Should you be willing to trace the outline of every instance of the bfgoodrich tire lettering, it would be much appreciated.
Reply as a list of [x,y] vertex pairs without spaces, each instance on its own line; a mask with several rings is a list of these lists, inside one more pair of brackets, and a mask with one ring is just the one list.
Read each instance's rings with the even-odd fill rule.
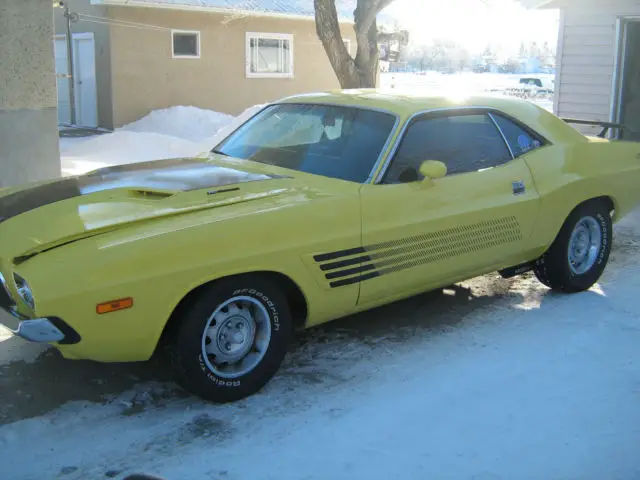
[[[545,254],[535,262],[534,272],[539,280],[548,287],[556,290],[571,293],[587,290],[597,282],[604,271],[610,255],[612,239],[612,223],[610,213],[602,201],[594,200],[580,205],[569,215],[554,242]],[[597,255],[590,261],[586,263],[588,267],[583,271],[572,265],[571,247],[574,241],[576,229],[580,228],[584,225],[589,225],[595,229],[597,240]],[[593,234],[587,237],[594,238]]]
[[[278,370],[286,354],[291,334],[291,315],[286,298],[273,283],[260,276],[243,276],[219,281],[206,288],[196,299],[181,321],[174,346],[174,360],[179,382],[190,392],[210,401],[221,403],[238,400],[256,393],[268,383]],[[204,338],[212,328],[211,323],[213,315],[220,307],[228,304],[235,308],[235,299],[254,304],[254,309],[263,312],[263,321],[268,321],[268,328],[264,328],[261,333],[256,328],[265,349],[255,356],[261,356],[258,363],[248,371],[238,370],[223,371],[228,365],[222,362],[219,368],[206,350]],[[239,362],[231,365],[232,369],[247,362]],[[229,311],[223,315],[232,316]]]

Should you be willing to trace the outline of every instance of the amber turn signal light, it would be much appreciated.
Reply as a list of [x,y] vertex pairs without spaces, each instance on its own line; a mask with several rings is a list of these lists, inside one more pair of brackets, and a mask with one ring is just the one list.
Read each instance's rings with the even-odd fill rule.
[[120,310],[131,308],[133,305],[133,298],[129,297],[127,298],[119,299],[106,302],[97,305],[96,310],[97,314],[104,314],[114,312]]

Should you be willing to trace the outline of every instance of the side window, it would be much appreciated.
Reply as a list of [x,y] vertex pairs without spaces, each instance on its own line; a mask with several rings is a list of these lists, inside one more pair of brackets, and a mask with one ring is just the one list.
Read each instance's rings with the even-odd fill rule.
[[470,114],[420,119],[409,126],[392,161],[383,183],[401,183],[419,180],[419,168],[422,162],[428,160],[437,160],[447,164],[447,175],[471,172],[497,166],[510,161],[512,157],[500,133],[491,119],[487,114]]
[[493,117],[505,136],[508,143],[515,157],[517,157],[529,151],[542,146],[542,142],[529,133],[524,129],[512,121],[500,115],[492,114]]

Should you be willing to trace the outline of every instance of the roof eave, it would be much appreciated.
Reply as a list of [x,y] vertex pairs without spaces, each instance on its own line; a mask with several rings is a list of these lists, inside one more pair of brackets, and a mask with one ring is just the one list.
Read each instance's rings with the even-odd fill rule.
[[[250,10],[234,9],[215,7],[189,5],[152,3],[135,0],[89,0],[92,5],[122,6],[127,7],[152,8],[170,10],[187,11],[233,15],[260,17],[266,17],[283,19],[315,21],[315,17],[311,15],[292,14],[273,12],[267,12]],[[346,23],[353,24],[355,20],[346,18],[339,18],[340,23]]]

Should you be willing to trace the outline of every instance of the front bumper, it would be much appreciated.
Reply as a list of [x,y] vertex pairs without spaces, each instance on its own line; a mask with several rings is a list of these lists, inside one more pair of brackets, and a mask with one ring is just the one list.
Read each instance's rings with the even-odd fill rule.
[[18,327],[13,333],[31,342],[40,343],[51,343],[63,341],[65,336],[61,331],[46,318],[26,320],[19,323]]
[[0,318],[0,323],[4,324],[13,334],[21,337],[31,342],[40,343],[51,343],[63,341],[66,335],[47,318],[25,319],[14,310],[4,311],[8,314]]
[[60,319],[56,317],[46,318],[34,318],[36,319],[25,318],[13,309],[3,310],[4,315],[0,316],[0,323],[4,325],[14,334],[28,341],[36,343],[50,343],[71,344],[78,343],[81,337],[68,325]]

